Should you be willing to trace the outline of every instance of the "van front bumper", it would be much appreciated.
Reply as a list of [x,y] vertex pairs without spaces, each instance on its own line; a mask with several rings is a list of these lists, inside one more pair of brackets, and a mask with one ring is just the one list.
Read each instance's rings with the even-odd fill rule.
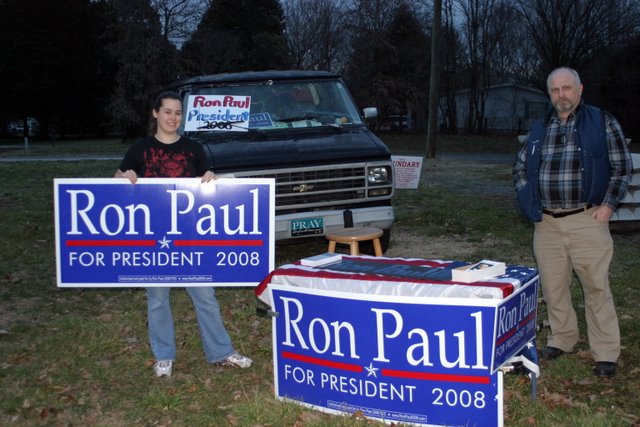
[[[328,210],[281,215],[276,215],[275,224],[275,241],[324,236],[330,233],[334,229],[344,227],[344,211]],[[394,211],[392,206],[378,206],[380,207],[357,208],[351,209],[351,213],[354,227],[376,227],[385,230],[391,228],[395,220]]]

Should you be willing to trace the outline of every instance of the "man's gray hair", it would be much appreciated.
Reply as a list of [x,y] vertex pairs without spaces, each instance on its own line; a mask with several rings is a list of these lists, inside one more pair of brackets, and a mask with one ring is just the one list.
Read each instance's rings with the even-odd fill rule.
[[549,74],[549,75],[547,79],[547,89],[549,90],[552,77],[561,72],[568,72],[572,74],[574,76],[576,84],[577,85],[579,86],[581,84],[581,80],[579,75],[577,71],[569,67],[560,67],[555,69]]

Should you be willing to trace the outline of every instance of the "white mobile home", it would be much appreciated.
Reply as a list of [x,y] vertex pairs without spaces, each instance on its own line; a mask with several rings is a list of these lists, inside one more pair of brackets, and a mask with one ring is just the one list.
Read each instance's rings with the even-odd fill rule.
[[[484,127],[486,132],[491,133],[515,135],[528,132],[533,122],[544,114],[550,106],[548,95],[538,89],[512,84],[501,84],[489,87],[484,113]],[[466,125],[469,113],[469,89],[456,92],[455,98],[457,115],[457,123],[458,131],[462,131]],[[441,124],[445,121],[441,115]]]

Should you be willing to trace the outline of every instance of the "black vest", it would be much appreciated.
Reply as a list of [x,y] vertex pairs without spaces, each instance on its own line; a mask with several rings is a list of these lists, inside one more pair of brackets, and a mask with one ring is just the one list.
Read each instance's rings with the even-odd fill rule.
[[[581,104],[577,112],[574,139],[580,151],[582,190],[580,202],[587,204],[600,205],[605,196],[608,188],[610,174],[610,169],[607,139],[603,112],[597,107]],[[545,120],[537,120],[532,127],[527,142],[527,184],[516,193],[521,212],[526,218],[534,222],[542,221],[542,205],[540,200],[538,175],[541,158],[541,149],[546,133],[546,124],[554,111],[546,115]]]

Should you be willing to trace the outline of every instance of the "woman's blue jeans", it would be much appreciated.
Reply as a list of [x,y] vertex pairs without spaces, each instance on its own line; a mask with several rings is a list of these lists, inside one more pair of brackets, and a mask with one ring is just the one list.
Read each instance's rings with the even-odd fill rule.
[[[211,364],[222,360],[234,353],[230,338],[224,326],[220,311],[220,307],[215,295],[214,287],[185,287],[187,292],[191,299],[195,308],[201,338],[206,359]],[[147,292],[148,314],[148,327],[152,352],[156,360],[175,360],[176,352],[174,325],[170,304],[170,287],[148,287]]]

